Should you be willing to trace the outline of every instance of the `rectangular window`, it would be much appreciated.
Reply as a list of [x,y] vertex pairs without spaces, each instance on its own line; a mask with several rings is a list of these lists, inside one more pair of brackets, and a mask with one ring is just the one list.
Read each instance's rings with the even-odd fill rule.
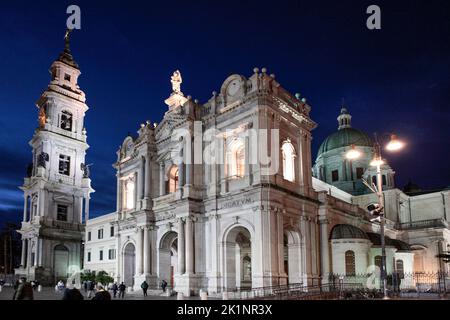
[[339,179],[339,177],[338,170],[334,170],[333,172],[332,170],[332,182],[338,181]]
[[62,205],[57,205],[57,220],[60,221],[67,221],[68,206]]
[[91,260],[91,252],[88,252],[87,255],[87,261],[90,262]]
[[114,226],[111,226],[110,229],[110,237],[114,237]]
[[382,175],[382,183],[383,185],[387,185],[387,182],[386,175]]
[[98,232],[98,239],[103,239],[103,229],[99,229]]
[[356,173],[357,179],[362,179],[363,177],[364,172],[364,168],[356,168]]
[[116,259],[116,250],[114,249],[109,249],[108,254],[108,256],[109,260],[113,260]]
[[88,234],[87,241],[91,241],[91,233],[89,230]]
[[69,81],[70,83],[71,79],[71,76],[70,75],[66,73],[64,76],[64,80]]
[[103,261],[103,250],[100,250],[99,253],[99,260],[102,261]]
[[61,154],[59,157],[59,172],[60,174],[70,176],[70,158],[69,156],[63,155]]

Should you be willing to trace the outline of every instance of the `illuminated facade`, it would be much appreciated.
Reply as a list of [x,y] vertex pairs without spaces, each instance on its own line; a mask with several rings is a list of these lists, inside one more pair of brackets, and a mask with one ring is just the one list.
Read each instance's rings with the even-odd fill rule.
[[[372,141],[364,132],[351,128],[351,117],[345,108],[340,112],[338,136],[325,141],[313,170],[311,160],[311,132],[317,125],[308,117],[311,109],[307,103],[284,90],[273,76],[255,69],[255,73],[248,78],[235,74],[226,79],[219,91],[205,105],[184,96],[179,85],[166,101],[168,110],[160,124],[143,123],[136,137],[126,137],[117,154],[117,212],[87,222],[87,229],[93,236],[100,230],[115,229],[113,235],[99,244],[95,239],[86,242],[86,254],[93,258],[85,264],[87,269],[109,271],[119,281],[137,289],[145,279],[155,290],[162,279],[175,289],[187,295],[196,294],[202,289],[214,294],[241,288],[272,286],[290,283],[302,283],[306,286],[328,281],[331,274],[351,276],[367,274],[372,266],[379,266],[381,254],[378,223],[371,223],[365,207],[377,199],[360,188],[358,180],[371,174]],[[387,220],[387,271],[415,272],[420,271],[437,271],[441,267],[435,255],[450,243],[445,212],[448,208],[449,190],[431,194],[420,201],[393,187],[393,170],[387,164],[383,169],[390,183],[385,186]],[[342,156],[354,143],[364,155],[363,159],[349,164]],[[338,170],[338,179],[328,183],[312,176],[313,171],[332,177],[334,170]],[[118,251],[114,259],[95,259],[106,249]],[[418,206],[423,200],[433,211],[420,213]],[[428,220],[432,229],[422,229],[418,220]],[[215,149],[211,149],[211,137],[219,138]],[[171,81],[181,81],[181,74],[177,71]],[[126,182],[134,180],[132,196]],[[259,156],[267,154],[271,160],[267,163]],[[199,132],[201,144],[194,142]],[[212,153],[214,161],[205,158]]]
[[[332,273],[350,277],[368,273],[370,268],[380,264],[379,224],[370,222],[366,207],[377,199],[363,188],[359,178],[374,176],[369,164],[372,157],[372,141],[364,132],[352,128],[350,115],[344,107],[338,117],[339,130],[324,141],[313,168],[311,147],[312,131],[318,126],[310,117],[311,106],[305,100],[286,91],[266,69],[254,69],[252,76],[231,75],[204,105],[183,94],[181,73],[177,70],[171,78],[172,93],[165,101],[167,110],[160,124],[143,123],[135,136],[126,137],[119,148],[115,165],[117,180],[116,212],[88,220],[90,192],[89,167],[84,164],[87,146],[83,121],[87,108],[84,94],[76,84],[80,70],[72,57],[67,43],[65,51],[51,67],[52,81],[38,102],[39,126],[30,144],[33,149],[33,164],[22,188],[25,194],[23,223],[20,232],[23,238],[22,265],[16,272],[46,283],[66,278],[72,266],[98,271],[104,270],[130,287],[138,290],[145,279],[156,290],[161,280],[166,280],[173,289],[188,295],[197,294],[202,289],[213,295],[232,290],[300,283],[305,286],[329,281]],[[443,266],[435,256],[450,245],[447,215],[449,211],[449,189],[431,193],[407,194],[395,188],[392,167],[384,166],[387,228],[387,271],[415,272],[440,270]],[[353,144],[364,156],[357,161],[349,162],[342,156]]]
[[80,71],[70,52],[69,39],[66,37],[66,45],[63,52],[50,68],[51,82],[36,104],[39,109],[39,125],[30,143],[33,155],[33,161],[30,165],[22,189],[24,193],[24,207],[22,227],[19,231],[22,237],[21,266],[16,270],[16,274],[24,275],[30,280],[35,279],[46,285],[52,285],[60,279],[66,279],[68,275],[79,270],[82,266],[84,231],[84,220],[88,217],[90,193],[94,191],[90,186],[89,168],[85,163],[85,155],[88,148],[86,131],[84,127],[84,116],[88,109],[84,93],[77,84]]

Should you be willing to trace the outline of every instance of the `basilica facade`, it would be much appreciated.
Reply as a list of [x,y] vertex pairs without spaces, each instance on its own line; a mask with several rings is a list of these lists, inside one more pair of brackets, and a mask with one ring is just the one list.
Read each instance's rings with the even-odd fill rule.
[[[314,165],[312,159],[311,143],[313,130],[317,127],[310,114],[312,109],[307,100],[284,89],[272,73],[255,68],[249,76],[230,75],[206,103],[202,103],[182,93],[182,74],[177,70],[171,77],[172,92],[165,101],[165,114],[159,123],[146,122],[140,125],[136,135],[126,136],[117,152],[117,160],[114,164],[117,180],[116,211],[93,219],[88,218],[90,192],[89,168],[83,163],[86,150],[86,132],[82,124],[86,107],[83,95],[75,82],[80,70],[71,59],[58,59],[55,77],[44,96],[51,95],[53,100],[41,99],[39,104],[42,123],[32,140],[33,154],[40,155],[24,185],[25,200],[24,221],[21,231],[24,241],[22,265],[16,272],[38,277],[35,269],[58,278],[73,265],[92,271],[105,271],[131,288],[138,289],[144,280],[155,290],[163,279],[177,292],[192,296],[202,290],[214,294],[241,289],[277,286],[292,283],[306,286],[328,282],[332,273],[349,277],[368,273],[371,266],[379,266],[381,252],[378,222],[372,222],[366,206],[376,201],[376,196],[363,188],[361,177],[371,181],[375,173],[369,164],[373,154],[373,140],[365,132],[353,128],[349,111],[344,106],[338,118],[338,130],[323,142]],[[440,270],[442,266],[436,255],[450,244],[448,221],[450,189],[428,193],[408,194],[394,187],[394,169],[386,165],[382,167],[387,225],[387,273],[400,270],[405,273]],[[343,155],[351,148],[357,148],[365,156],[351,163]],[[33,243],[46,243],[46,250],[40,250]],[[67,127],[65,112],[70,112],[71,125]],[[30,197],[42,206],[27,205]]]

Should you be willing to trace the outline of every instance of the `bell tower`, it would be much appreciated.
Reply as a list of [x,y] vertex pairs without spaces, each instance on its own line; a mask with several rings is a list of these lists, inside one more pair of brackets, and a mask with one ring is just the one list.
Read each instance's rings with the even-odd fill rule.
[[86,152],[88,148],[86,130],[84,126],[84,119],[87,108],[85,95],[78,85],[78,78],[81,73],[78,65],[71,54],[70,45],[70,29],[65,34],[65,46],[63,51],[50,67],[51,81],[47,88],[42,94],[36,104],[39,111],[38,126],[30,143],[33,156],[22,189],[24,193],[24,206],[22,227],[19,231],[22,236],[22,245],[21,266],[16,270],[17,274],[25,275],[28,280],[36,280],[48,285],[65,279],[78,268],[82,268],[82,243],[84,236],[84,223],[89,217],[89,204],[90,194],[95,191],[90,187],[89,166],[85,161]]

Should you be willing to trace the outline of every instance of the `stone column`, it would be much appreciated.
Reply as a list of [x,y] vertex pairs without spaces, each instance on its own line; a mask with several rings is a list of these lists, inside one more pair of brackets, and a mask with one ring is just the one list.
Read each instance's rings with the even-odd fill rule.
[[144,246],[143,253],[144,263],[143,261],[144,273],[145,275],[149,275],[151,272],[150,261],[151,250],[149,234],[149,228],[145,227],[147,228],[144,228]]
[[34,266],[38,266],[38,262],[40,253],[39,246],[40,248],[40,240],[38,237],[36,240],[35,248],[34,263],[33,261],[34,265]]
[[116,278],[117,282],[120,282],[121,278],[120,273],[121,275],[121,267],[120,269],[122,257],[122,253],[120,249],[121,245],[120,241],[120,237],[119,230],[117,230],[116,235]]
[[186,273],[189,274],[193,274],[194,272],[194,258],[195,250],[194,252],[193,233],[193,221],[191,217],[188,217],[186,221]]
[[321,262],[322,260],[321,267],[322,280],[323,284],[328,282],[328,278],[330,271],[329,245],[328,240],[328,224],[329,224],[328,220],[324,219],[323,219],[321,220],[320,221],[320,235],[321,257]]
[[85,199],[85,204],[84,208],[85,212],[85,221],[87,222],[89,219],[89,206],[90,198],[88,194]]
[[160,166],[160,190],[159,195],[161,196],[165,195],[165,167],[164,163],[161,163]]
[[184,274],[185,270],[185,237],[184,226],[184,222],[182,218],[181,217],[178,221],[178,270],[179,274]]
[[185,183],[184,168],[185,165],[182,159],[178,165],[179,173],[179,184],[178,189],[182,189]]
[[23,218],[23,222],[26,222],[27,221],[27,217],[28,203],[28,195],[24,194],[24,203]]
[[122,194],[121,185],[122,185],[121,182],[120,177],[118,172],[117,177],[117,197],[116,201],[117,211],[119,213],[119,217],[120,219],[121,205]]
[[138,227],[137,230],[137,239],[136,258],[136,275],[141,275],[143,272],[142,264],[143,260],[142,251],[143,245],[143,229],[140,227]]
[[26,239],[22,239],[22,243],[21,260],[21,266],[24,267],[26,266],[26,251],[27,241]]
[[[312,163],[311,158],[312,160],[311,147],[311,140],[309,136],[308,135],[305,137],[306,151],[306,156],[305,154],[306,161],[306,165],[305,174],[306,172],[305,179],[306,177],[305,185],[309,187],[307,188],[309,189],[311,187],[312,177]],[[308,194],[309,194],[309,190],[308,190]]]
[[151,183],[152,177],[151,166],[151,162],[150,155],[147,155],[145,159],[145,184],[144,197],[148,199],[152,198],[151,197]]
[[[84,196],[83,198],[82,196],[78,198],[78,219],[80,224],[84,223],[83,222],[83,217],[84,213],[83,204]],[[87,220],[84,221],[87,222]]]
[[38,239],[38,245],[39,243],[38,247],[39,251],[38,262],[38,266],[41,267],[42,267],[43,253],[43,241],[42,239]]
[[186,169],[186,185],[192,185],[193,183],[193,154],[192,141],[187,141],[186,144],[186,159],[185,163]]
[[247,135],[245,137],[245,161],[245,176],[248,176],[249,178],[249,184],[251,184],[250,177],[251,172],[250,171],[250,146],[248,132]]
[[[278,250],[278,254],[279,272],[280,280],[284,280],[286,278],[281,278],[286,276],[286,272],[284,264],[284,234],[283,217],[283,213],[278,211],[277,216],[277,234]],[[284,281],[283,283],[279,283],[282,284],[286,284]]]
[[141,157],[140,165],[138,173],[137,194],[137,203],[139,203],[143,198],[144,182],[145,184],[144,177],[145,161],[145,157]]
[[26,264],[27,268],[31,267],[32,266],[31,255],[31,239],[27,239],[27,260]]

